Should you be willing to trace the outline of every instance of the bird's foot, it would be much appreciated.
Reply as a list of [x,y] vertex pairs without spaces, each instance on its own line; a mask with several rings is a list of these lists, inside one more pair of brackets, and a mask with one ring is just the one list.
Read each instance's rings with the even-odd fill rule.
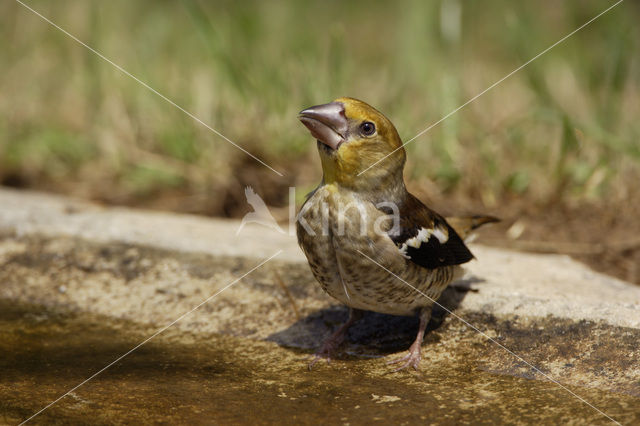
[[312,358],[308,365],[308,370],[311,371],[317,362],[321,360],[322,359],[326,359],[328,365],[331,361],[331,357],[327,354],[321,353],[319,350],[318,352],[314,354],[311,358]]
[[344,339],[344,334],[337,332],[332,335],[324,341],[320,349],[313,355],[313,359],[311,361],[308,365],[308,369],[311,370],[316,363],[322,359],[326,359],[327,363],[331,363],[331,358],[337,349]]
[[312,361],[308,365],[308,369],[311,370],[316,363],[321,359],[326,359],[330,364],[331,356],[345,339],[347,331],[352,324],[362,317],[363,311],[356,309],[351,309],[348,320],[336,331],[324,341],[319,351],[314,356]]
[[405,369],[412,366],[415,370],[419,370],[419,366],[421,359],[421,344],[416,345],[415,342],[409,349],[407,354],[404,356],[387,362],[388,365],[402,364],[400,366],[392,371],[396,372]]

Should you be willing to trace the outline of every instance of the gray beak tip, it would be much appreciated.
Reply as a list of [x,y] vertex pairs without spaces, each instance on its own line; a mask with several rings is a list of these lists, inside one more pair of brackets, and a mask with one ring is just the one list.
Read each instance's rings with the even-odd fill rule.
[[318,140],[334,150],[338,149],[341,143],[345,141],[345,137],[348,127],[348,122],[345,113],[344,105],[340,102],[332,102],[327,104],[319,105],[304,109],[298,114],[298,118],[309,130],[312,135]]

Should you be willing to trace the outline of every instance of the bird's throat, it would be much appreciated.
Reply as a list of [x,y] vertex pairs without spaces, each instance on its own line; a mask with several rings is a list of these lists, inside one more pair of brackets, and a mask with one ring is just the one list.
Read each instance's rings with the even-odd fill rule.
[[337,155],[336,151],[329,152],[324,148],[319,148],[320,154],[321,163],[323,172],[323,179],[325,183],[330,184],[337,183],[338,177],[339,171],[338,173]]

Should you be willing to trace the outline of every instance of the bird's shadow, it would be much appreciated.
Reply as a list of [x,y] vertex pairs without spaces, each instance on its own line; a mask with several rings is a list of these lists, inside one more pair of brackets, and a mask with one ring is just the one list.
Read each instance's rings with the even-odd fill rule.
[[[349,330],[345,341],[336,355],[337,359],[348,355],[362,357],[375,357],[406,350],[415,339],[419,324],[417,314],[411,317],[397,316],[370,312],[366,312],[362,319],[356,322]],[[306,352],[318,350],[322,342],[326,338],[347,320],[349,311],[346,306],[334,305],[315,312],[297,321],[285,329],[272,334],[266,339],[285,347],[298,349]],[[432,316],[425,335],[425,344],[437,342],[439,338],[433,331],[441,327],[445,319],[450,314],[446,311],[455,311],[469,291],[475,291],[470,285],[486,281],[473,276],[466,279],[458,281],[452,286],[448,287],[434,305]]]

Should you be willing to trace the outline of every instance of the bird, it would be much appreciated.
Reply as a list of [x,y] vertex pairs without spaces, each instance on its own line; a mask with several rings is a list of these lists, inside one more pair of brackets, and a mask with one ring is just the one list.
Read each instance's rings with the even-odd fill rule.
[[324,291],[350,308],[349,319],[326,339],[309,365],[310,370],[319,359],[329,359],[346,337],[347,331],[366,311],[405,316],[419,315],[419,330],[406,355],[391,361],[399,370],[411,367],[418,370],[422,358],[421,347],[434,302],[449,284],[464,275],[461,265],[475,258],[463,241],[474,228],[498,220],[490,216],[457,217],[453,227],[445,218],[428,207],[406,189],[403,176],[406,154],[401,138],[391,121],[380,112],[363,101],[348,97],[341,97],[332,102],[303,109],[297,117],[316,140],[323,174],[322,181],[307,197],[296,217],[296,232],[299,245],[307,259],[312,273]]

